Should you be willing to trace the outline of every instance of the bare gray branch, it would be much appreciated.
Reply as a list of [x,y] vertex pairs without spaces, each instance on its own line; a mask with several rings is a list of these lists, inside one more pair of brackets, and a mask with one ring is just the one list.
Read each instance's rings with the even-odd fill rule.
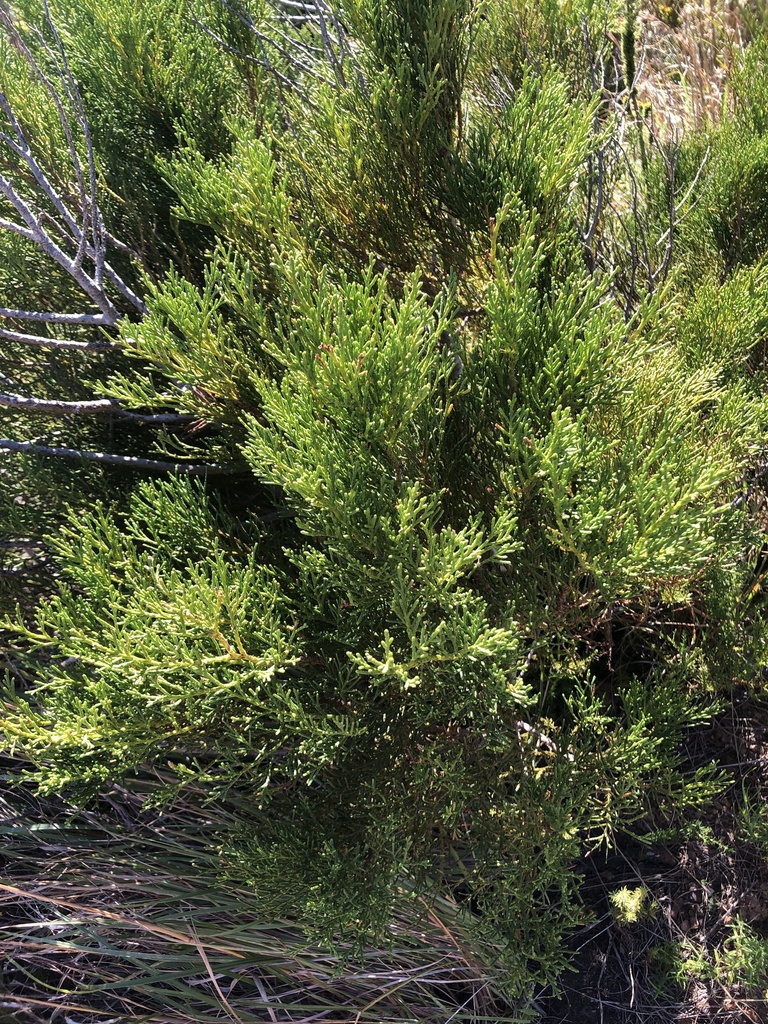
[[114,343],[106,340],[96,341],[79,341],[46,337],[41,335],[29,334],[0,327],[0,337],[27,345],[44,348],[79,350],[86,351],[97,351],[112,350],[120,348]]
[[[0,226],[33,242],[69,275],[101,313],[105,325],[115,325],[121,317],[105,287],[108,281],[139,314],[146,315],[147,307],[106,261],[106,248],[109,241],[98,202],[96,170],[90,129],[80,94],[67,60],[61,40],[45,3],[45,18],[56,45],[50,47],[38,30],[35,35],[59,82],[52,81],[21,35],[6,3],[0,4],[0,25],[35,77],[43,86],[54,105],[66,142],[80,208],[76,213],[72,210],[33,152],[28,139],[6,96],[0,93],[0,108],[10,129],[0,132],[0,143],[32,179],[38,192],[34,199],[24,195],[8,173],[0,174],[0,192],[16,211],[19,221],[4,219]],[[75,132],[80,133],[85,145],[87,168],[83,168],[75,139]],[[47,204],[55,212],[52,218],[45,210]],[[86,260],[92,269],[86,270]]]
[[174,462],[61,447],[56,447],[29,442],[19,442],[7,439],[0,439],[0,451],[52,456],[79,461],[85,461],[134,469],[139,469],[157,472],[169,472],[190,475],[204,476],[213,475],[231,475],[237,473],[236,469],[218,464],[198,464]]

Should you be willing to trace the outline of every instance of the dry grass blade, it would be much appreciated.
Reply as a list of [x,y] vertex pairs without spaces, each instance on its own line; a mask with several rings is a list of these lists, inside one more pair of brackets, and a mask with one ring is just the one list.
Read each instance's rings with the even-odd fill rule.
[[147,775],[129,792],[119,789],[106,796],[96,812],[75,812],[56,802],[41,803],[22,789],[0,799],[0,834],[3,838],[3,869],[0,884],[0,950],[6,963],[4,979],[7,1002],[19,1024],[36,1024],[38,1010],[46,1006],[79,1020],[78,1014],[111,1021],[144,1020],[153,1024],[200,1024],[227,1019],[237,1024],[319,1022],[323,1024],[379,1024],[383,1022],[500,1022],[520,1018],[503,996],[503,978],[468,950],[459,911],[444,900],[425,905],[404,892],[387,943],[369,945],[361,955],[341,941],[333,951],[311,943],[296,922],[264,920],[256,893],[221,885],[215,830],[232,819],[227,807],[196,807],[193,795],[178,802],[171,813],[145,810],[146,799],[158,782]]
[[649,106],[655,129],[662,138],[675,138],[687,131],[718,123],[726,100],[728,75],[736,54],[743,51],[748,43],[748,32],[739,6],[727,0],[709,0],[709,4],[687,3],[666,6],[662,3],[652,5],[640,14],[641,25],[642,71],[637,84],[638,101]]

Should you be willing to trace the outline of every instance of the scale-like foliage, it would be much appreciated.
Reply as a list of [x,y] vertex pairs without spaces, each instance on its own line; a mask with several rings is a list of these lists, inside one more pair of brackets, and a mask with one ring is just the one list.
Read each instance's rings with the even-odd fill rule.
[[[162,764],[175,789],[235,800],[242,813],[220,836],[224,870],[259,893],[265,914],[294,915],[328,942],[384,931],[403,888],[471,908],[475,941],[507,965],[510,991],[524,993],[533,979],[552,980],[563,965],[562,931],[579,917],[573,859],[642,815],[646,800],[683,807],[705,784],[677,776],[675,746],[683,728],[700,718],[726,664],[748,682],[766,633],[755,605],[740,625],[754,532],[744,492],[763,443],[766,413],[758,359],[765,304],[763,266],[735,271],[724,286],[712,276],[688,304],[674,275],[662,290],[652,272],[617,299],[617,274],[599,273],[578,240],[588,176],[605,141],[599,99],[583,89],[585,67],[519,69],[526,40],[498,48],[498,76],[472,51],[479,38],[492,47],[478,6],[458,0],[362,0],[334,13],[323,4],[198,7],[196,26],[170,20],[171,63],[151,16],[112,0],[113,15],[67,13],[78,61],[105,48],[104,68],[123,67],[129,84],[114,104],[93,66],[88,85],[110,190],[120,194],[119,130],[147,126],[125,172],[126,210],[118,217],[155,281],[143,280],[141,303],[118,327],[123,363],[90,383],[122,416],[178,415],[163,452],[232,472],[228,483],[143,480],[128,499],[74,510],[51,544],[62,585],[34,611],[9,623],[34,691],[9,697],[4,733],[32,761],[42,790],[87,794],[148,764]],[[226,66],[209,94],[210,63],[184,88],[179,76],[216,43]],[[155,271],[175,231],[180,244],[201,243],[162,276]],[[156,116],[174,137],[149,131],[154,95],[168,93]],[[144,208],[135,162],[152,154]],[[733,656],[705,638],[723,628]],[[592,239],[616,224],[606,215]]]

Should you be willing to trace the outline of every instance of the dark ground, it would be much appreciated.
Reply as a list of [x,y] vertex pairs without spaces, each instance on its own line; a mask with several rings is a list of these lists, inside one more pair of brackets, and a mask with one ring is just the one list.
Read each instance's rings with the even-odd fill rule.
[[[768,1024],[768,709],[742,693],[710,726],[690,732],[684,753],[691,770],[713,762],[729,774],[728,788],[684,826],[688,834],[675,834],[675,822],[659,830],[652,845],[624,836],[610,855],[595,856],[581,863],[584,897],[594,916],[593,922],[572,938],[575,972],[561,979],[561,995],[537,1001],[545,1024]],[[633,889],[643,886],[652,897],[653,912],[624,927],[616,922],[608,895],[624,886]],[[678,949],[678,963],[689,965],[674,971],[669,964],[669,948]],[[737,943],[744,925],[752,943]],[[745,984],[749,970],[757,976],[755,985]],[[723,951],[730,951],[731,965],[722,963]],[[654,824],[645,822],[648,833]]]

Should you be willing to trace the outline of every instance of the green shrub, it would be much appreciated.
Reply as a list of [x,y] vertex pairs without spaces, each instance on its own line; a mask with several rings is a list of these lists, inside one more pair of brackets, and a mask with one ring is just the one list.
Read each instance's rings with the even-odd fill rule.
[[[510,994],[556,979],[566,962],[563,932],[581,919],[574,860],[654,809],[683,809],[713,786],[705,771],[686,779],[678,770],[677,744],[686,727],[704,719],[724,672],[723,631],[746,677],[765,634],[758,608],[741,617],[757,530],[742,492],[764,444],[765,404],[751,357],[765,316],[759,233],[725,286],[711,276],[687,309],[683,279],[618,302],[613,274],[590,273],[577,230],[596,147],[598,100],[553,66],[539,77],[527,69],[501,99],[472,61],[480,9],[460,1],[359,0],[325,42],[319,17],[300,24],[269,9],[234,9],[247,32],[229,61],[180,17],[164,20],[114,1],[105,21],[92,5],[62,12],[84,77],[102,179],[117,198],[103,210],[135,245],[120,252],[142,295],[110,323],[117,361],[81,375],[126,424],[124,453],[152,456],[148,470],[177,469],[165,479],[138,479],[127,498],[116,487],[89,510],[80,499],[50,543],[59,585],[34,611],[6,624],[32,692],[9,693],[3,727],[9,744],[31,759],[41,791],[89,796],[153,763],[167,769],[166,801],[181,793],[236,801],[240,814],[219,829],[222,871],[258,895],[262,915],[291,916],[325,943],[343,945],[386,933],[403,889],[466,909],[472,943],[505,966]],[[710,183],[698,217],[726,216],[733,194]],[[171,427],[148,442],[143,425],[153,415],[170,417]],[[136,130],[138,141],[121,180],[120,139]],[[729,188],[746,181],[743,164],[717,167]],[[180,251],[165,274],[156,269],[177,228]],[[128,86],[111,98],[104,80],[119,66]],[[215,29],[203,21],[231,49],[233,23]],[[759,147],[740,153],[758,168]]]

